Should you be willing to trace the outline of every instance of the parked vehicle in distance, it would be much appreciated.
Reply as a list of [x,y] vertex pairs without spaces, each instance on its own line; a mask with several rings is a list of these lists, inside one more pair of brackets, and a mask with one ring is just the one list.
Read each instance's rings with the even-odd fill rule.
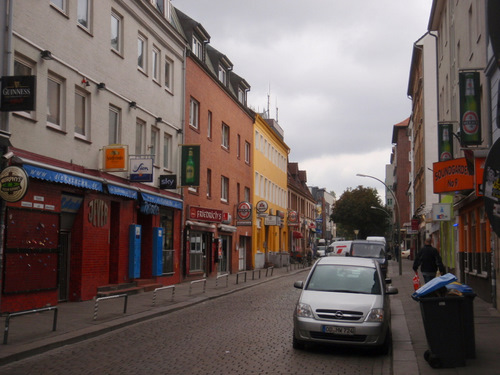
[[369,241],[376,241],[384,243],[385,245],[387,244],[386,239],[385,237],[381,236],[367,236],[366,240]]
[[377,260],[380,264],[383,273],[383,277],[387,277],[388,262],[388,258],[385,245],[381,242],[377,241],[359,240],[354,240],[351,244],[350,248],[346,256],[369,258],[373,258]]
[[410,257],[410,249],[405,249],[407,250],[402,250],[401,253],[401,257],[407,259],[411,258]]
[[383,280],[380,265],[375,259],[349,257],[325,257],[318,260],[314,265],[305,281],[296,281],[293,286],[302,290],[293,315],[293,349],[303,349],[307,343],[331,344],[370,347],[375,349],[383,354],[387,354],[391,346],[391,339],[389,295],[398,293],[398,289],[388,285],[390,280]]
[[319,257],[323,257],[327,254],[326,253],[327,246],[323,245],[318,245],[316,251],[316,255]]
[[352,241],[336,241],[329,245],[327,249],[327,256],[345,256],[348,252],[350,248]]

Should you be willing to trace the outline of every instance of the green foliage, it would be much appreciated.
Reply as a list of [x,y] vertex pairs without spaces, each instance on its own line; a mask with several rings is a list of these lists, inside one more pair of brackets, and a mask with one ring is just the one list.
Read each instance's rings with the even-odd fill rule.
[[[337,225],[337,235],[352,239],[356,238],[363,239],[369,236],[390,236],[390,229],[392,214],[382,206],[381,200],[377,193],[376,189],[372,188],[364,187],[360,185],[355,189],[347,189],[337,201],[332,212],[331,218]],[[359,230],[358,236],[355,235],[355,230]]]

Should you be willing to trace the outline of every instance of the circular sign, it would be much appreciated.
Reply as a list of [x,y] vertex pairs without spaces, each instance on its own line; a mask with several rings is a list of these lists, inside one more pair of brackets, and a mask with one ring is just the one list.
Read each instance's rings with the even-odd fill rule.
[[237,207],[237,211],[238,217],[242,220],[246,220],[250,218],[251,217],[252,209],[251,205],[249,202],[243,201],[244,202],[240,202]]
[[11,166],[4,169],[0,174],[0,197],[6,201],[12,203],[16,202],[22,199],[25,195],[27,191],[28,187],[28,176],[24,169],[16,166]]
[[259,213],[263,213],[263,212],[267,211],[268,207],[268,203],[266,201],[262,200],[256,204],[256,209]]

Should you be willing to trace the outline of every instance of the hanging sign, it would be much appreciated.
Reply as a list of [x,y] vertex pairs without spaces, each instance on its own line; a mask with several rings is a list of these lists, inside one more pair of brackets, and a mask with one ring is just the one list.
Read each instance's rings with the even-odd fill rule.
[[483,185],[485,208],[488,217],[493,230],[497,236],[500,236],[500,139],[497,139],[490,150],[486,159],[485,165],[485,169],[483,177]]
[[1,100],[0,109],[2,112],[11,111],[28,111],[35,110],[36,76],[5,76],[1,78]]
[[0,198],[6,201],[11,203],[16,202],[22,199],[25,195],[27,191],[29,178],[25,170],[19,167],[15,166],[11,166],[4,169],[0,174]]

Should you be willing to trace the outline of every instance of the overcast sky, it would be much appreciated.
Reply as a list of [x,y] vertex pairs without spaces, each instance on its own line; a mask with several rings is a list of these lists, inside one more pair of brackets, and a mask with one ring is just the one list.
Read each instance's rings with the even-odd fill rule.
[[426,33],[433,0],[172,0],[173,5],[203,25],[211,37],[210,44],[230,59],[234,66],[234,72],[245,79],[251,87],[248,97],[248,105],[258,112],[265,111],[270,96],[270,117],[278,120],[285,133],[285,141],[291,150],[289,157],[290,162],[299,162],[299,168],[307,171],[308,185],[334,191],[338,199],[347,188],[355,188],[359,185],[373,187],[383,193],[383,184],[369,178],[356,177],[357,173],[368,174],[385,181],[385,165],[390,163],[393,125],[411,116],[411,102],[407,96],[409,72],[413,43]]

